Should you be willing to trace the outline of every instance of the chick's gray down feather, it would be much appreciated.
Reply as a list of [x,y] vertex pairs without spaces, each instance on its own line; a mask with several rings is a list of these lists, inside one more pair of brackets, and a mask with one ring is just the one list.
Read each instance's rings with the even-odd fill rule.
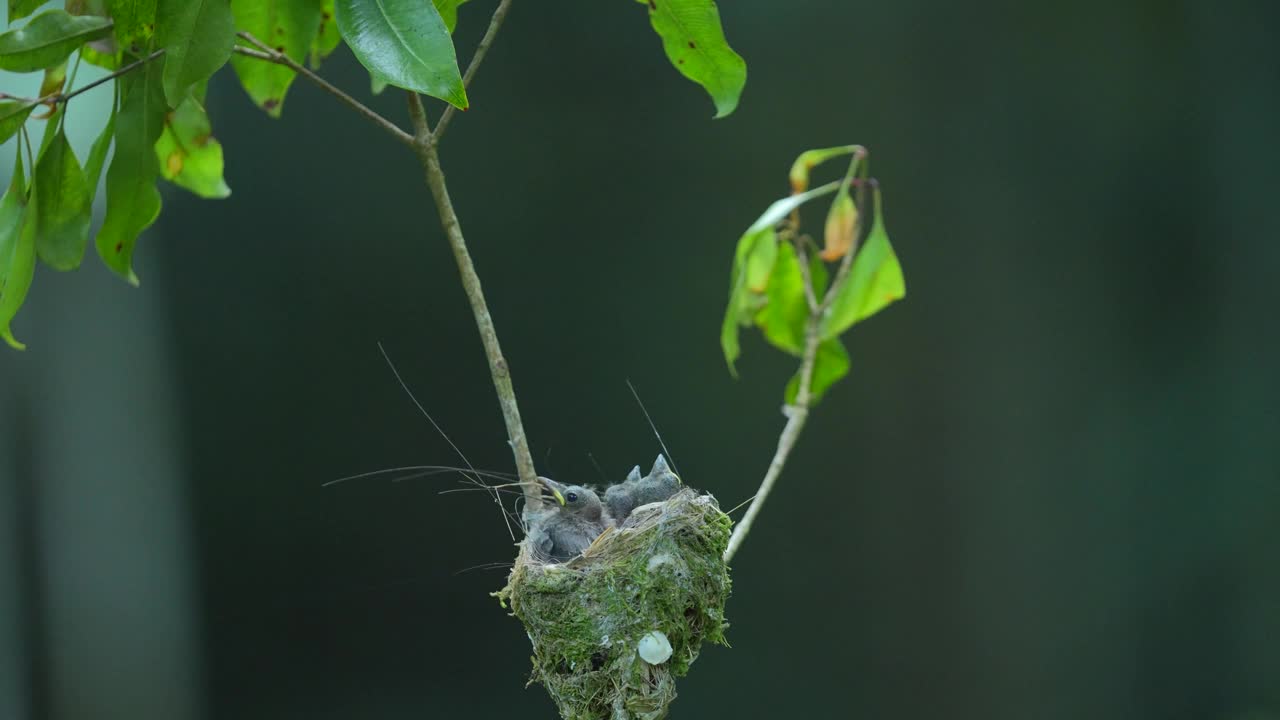
[[604,501],[613,520],[617,523],[623,522],[636,507],[649,503],[664,501],[673,495],[680,489],[681,483],[680,478],[670,469],[663,455],[658,456],[648,476],[640,477],[638,465],[630,472],[624,482],[610,487],[606,490]]

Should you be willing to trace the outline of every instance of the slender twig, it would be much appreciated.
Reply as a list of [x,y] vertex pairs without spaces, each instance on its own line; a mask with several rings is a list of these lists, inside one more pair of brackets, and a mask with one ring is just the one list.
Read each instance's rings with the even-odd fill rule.
[[787,422],[779,438],[778,445],[761,485],[742,519],[735,526],[723,556],[725,563],[730,562],[743,543],[782,471],[789,456],[795,445],[806,422],[809,411],[811,386],[817,351],[820,341],[819,330],[820,314],[811,313],[806,326],[806,337],[797,392],[794,403],[786,407]]
[[[511,0],[501,0],[493,15],[488,28],[477,48],[462,78],[464,88],[469,88],[471,81],[488,51],[497,33],[504,21],[511,4]],[[455,106],[449,105],[444,112],[435,129],[432,139],[432,143],[438,143],[457,110]]]
[[[735,526],[723,556],[726,563],[732,560],[745,540],[765,502],[777,482],[807,420],[810,408],[812,383],[818,348],[821,342],[821,323],[844,284],[848,281],[853,258],[858,249],[858,240],[866,210],[865,204],[866,186],[874,184],[874,180],[866,177],[865,150],[858,147],[842,183],[844,187],[855,185],[858,189],[858,219],[855,224],[853,242],[821,302],[817,301],[812,275],[807,268],[807,255],[802,242],[797,244],[806,296],[810,311],[807,319],[799,382],[794,402],[783,409],[788,419],[780,435],[777,448],[759,488],[742,519]],[[853,177],[857,169],[862,170],[864,176],[860,181]]]
[[508,366],[501,349],[495,327],[476,271],[465,241],[458,217],[451,201],[437,150],[420,96],[416,92],[407,91],[408,106],[415,133],[415,148],[437,207],[441,223],[454,256],[483,344],[508,433],[526,503],[526,512],[538,509],[542,503],[537,477],[520,414]]
[[[0,97],[8,98],[29,103],[33,105],[42,104],[53,106],[60,103],[64,103],[77,96],[116,78],[126,74],[158,58],[165,53],[162,49],[154,52],[149,55],[93,81],[81,87],[69,92],[58,92],[36,99],[22,98],[6,94],[0,94]],[[74,73],[71,80],[74,81]]]
[[414,146],[414,138],[394,123],[327,81],[286,55],[268,46],[248,32],[241,31],[237,35],[258,49],[237,46],[233,49],[238,54],[285,66],[297,73],[333,96],[402,143],[409,146]]

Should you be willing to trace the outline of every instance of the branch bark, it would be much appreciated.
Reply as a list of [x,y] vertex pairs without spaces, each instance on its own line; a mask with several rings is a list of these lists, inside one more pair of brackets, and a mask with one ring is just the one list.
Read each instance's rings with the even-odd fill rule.
[[441,222],[451,249],[485,349],[495,390],[501,407],[526,504],[526,511],[538,509],[542,503],[537,477],[520,414],[509,368],[501,349],[496,330],[476,271],[467,247],[460,223],[450,197],[437,150],[420,97],[416,92],[408,91],[409,110],[415,130],[415,149],[440,216]]
[[300,75],[330,94],[400,142],[410,147],[414,146],[414,138],[394,123],[363,104],[296,61],[268,46],[250,33],[243,31],[237,35],[258,49],[235,46],[234,51],[239,54],[288,67]]

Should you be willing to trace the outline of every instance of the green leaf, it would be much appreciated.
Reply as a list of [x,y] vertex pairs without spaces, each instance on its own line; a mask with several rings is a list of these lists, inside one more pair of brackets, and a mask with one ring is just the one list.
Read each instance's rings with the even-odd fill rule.
[[91,217],[90,193],[84,174],[64,132],[60,129],[38,159],[33,184],[36,230],[36,247],[39,258],[52,268],[63,271],[75,269],[80,265],[87,244]]
[[[321,26],[321,0],[231,0],[236,29],[249,32],[260,40],[299,63],[305,62]],[[243,86],[253,101],[273,117],[279,117],[287,91],[295,78],[295,73],[287,67],[253,58],[235,55],[231,62]]]
[[67,72],[67,64],[64,60],[63,62],[44,71],[44,76],[37,97],[42,98],[61,92],[65,84]]
[[767,275],[763,269],[767,262],[771,271],[773,263],[767,256],[777,257],[777,236],[771,225],[757,230],[750,230],[740,238],[736,248],[731,274],[730,291],[725,315],[722,323],[721,344],[731,376],[737,377],[735,362],[740,355],[739,326],[749,324],[762,299],[761,295],[752,292],[748,279],[753,274],[758,282],[762,274],[766,275],[764,281],[767,285]]
[[186,99],[188,88],[207,79],[230,59],[235,38],[235,22],[231,11],[230,0],[158,0],[156,42],[166,51],[163,78],[164,91],[169,107],[176,107]]
[[808,303],[804,290],[804,281],[796,251],[790,243],[781,243],[778,248],[776,260],[767,290],[767,303],[756,316],[756,321],[765,337],[773,345],[786,352],[799,355],[803,352],[806,327],[809,315]]
[[113,105],[108,117],[107,123],[102,132],[93,144],[85,166],[85,177],[89,191],[90,205],[95,198],[107,153],[111,145],[115,130],[116,109]]
[[341,36],[334,17],[334,0],[322,0],[320,27],[312,42],[310,53],[310,65],[313,70],[318,69],[322,61],[330,55],[338,46],[341,42]]
[[10,137],[14,136],[23,125],[30,114],[37,104],[11,100],[0,101],[0,143],[7,141]]
[[231,192],[223,177],[223,151],[219,142],[212,136],[210,123],[205,110],[194,97],[189,97],[166,117],[165,128],[155,147],[163,177],[201,197],[208,198],[226,198]]
[[853,325],[905,296],[905,284],[900,264],[890,243],[883,219],[880,190],[875,191],[875,220],[864,246],[855,257],[849,277],[839,290],[821,327],[822,339],[833,339]]
[[835,147],[809,150],[801,153],[794,162],[789,173],[789,177],[794,193],[804,192],[808,188],[809,174],[812,168],[833,158],[852,154],[860,147],[856,145],[849,145]]
[[[89,43],[81,48],[79,56],[82,61],[110,70],[115,70],[121,67],[122,55],[112,33]],[[75,16],[86,15],[111,18],[106,5],[106,0],[65,0],[65,7],[68,13]]]
[[338,26],[343,37],[361,63],[374,74],[393,85],[442,99],[465,111],[468,105],[451,36],[439,12],[433,4],[419,0],[336,0]]
[[8,0],[8,21],[11,25],[13,22],[29,15],[41,6],[47,0]]
[[440,14],[449,32],[452,33],[456,29],[457,19],[457,8],[469,0],[433,0],[434,5]]
[[33,18],[22,28],[10,30],[0,35],[0,69],[16,72],[33,72],[56,66],[65,61],[70,54],[84,43],[108,35],[111,30],[111,21],[105,18],[86,16],[72,16],[63,10],[53,9],[42,13]]
[[776,233],[770,228],[753,234],[755,241],[746,259],[745,270],[745,280],[747,288],[751,293],[760,294],[766,292],[778,255],[778,243]]
[[[820,343],[815,358],[815,363],[810,385],[810,406],[816,405],[833,384],[848,374],[851,364],[848,353],[839,339],[833,338]],[[800,381],[799,370],[789,381],[785,391],[785,403],[790,405],[795,403]]]
[[157,8],[158,0],[106,0],[106,5],[109,16],[114,20],[114,35],[120,48],[139,54],[148,46],[148,41],[154,36],[157,20]]
[[0,336],[12,347],[19,350],[26,349],[12,334],[10,324],[23,303],[33,278],[36,258],[35,246],[34,199],[30,200],[24,173],[21,152],[19,154],[10,187],[0,201]]
[[711,0],[638,0],[649,6],[649,14],[652,27],[662,40],[667,57],[681,74],[702,86],[710,95],[717,109],[716,118],[727,116],[735,110],[746,81],[746,63],[728,44],[723,32],[716,4]]
[[794,210],[810,200],[832,193],[841,185],[840,181],[834,181],[827,184],[802,193],[792,195],[774,202],[766,210],[748,229],[748,233],[774,227]]
[[96,247],[105,264],[135,286],[138,280],[132,269],[132,256],[139,234],[153,223],[160,212],[161,197],[154,184],[160,172],[154,145],[163,131],[166,111],[161,78],[161,68],[153,61],[139,71],[122,90],[124,98],[116,120],[115,152],[106,176],[106,217],[96,239]]
[[858,211],[847,186],[841,186],[830,207],[824,228],[824,247],[820,257],[825,261],[832,262],[843,258],[845,254],[853,250],[858,232]]

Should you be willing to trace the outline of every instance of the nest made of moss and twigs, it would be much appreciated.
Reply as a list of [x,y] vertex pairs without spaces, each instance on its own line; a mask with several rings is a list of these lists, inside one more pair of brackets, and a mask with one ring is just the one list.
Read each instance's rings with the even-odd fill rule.
[[[543,683],[567,720],[655,720],[664,716],[676,694],[674,678],[685,675],[705,641],[726,644],[724,605],[730,591],[730,579],[723,555],[733,525],[712,496],[685,488],[666,501],[637,507],[621,526],[604,531],[583,554],[563,563],[542,563],[524,543],[505,587],[495,595],[524,623],[534,649],[532,681]],[[637,650],[646,637],[650,647],[670,646],[670,656],[660,662],[645,661]],[[662,658],[649,652],[650,661]]]

